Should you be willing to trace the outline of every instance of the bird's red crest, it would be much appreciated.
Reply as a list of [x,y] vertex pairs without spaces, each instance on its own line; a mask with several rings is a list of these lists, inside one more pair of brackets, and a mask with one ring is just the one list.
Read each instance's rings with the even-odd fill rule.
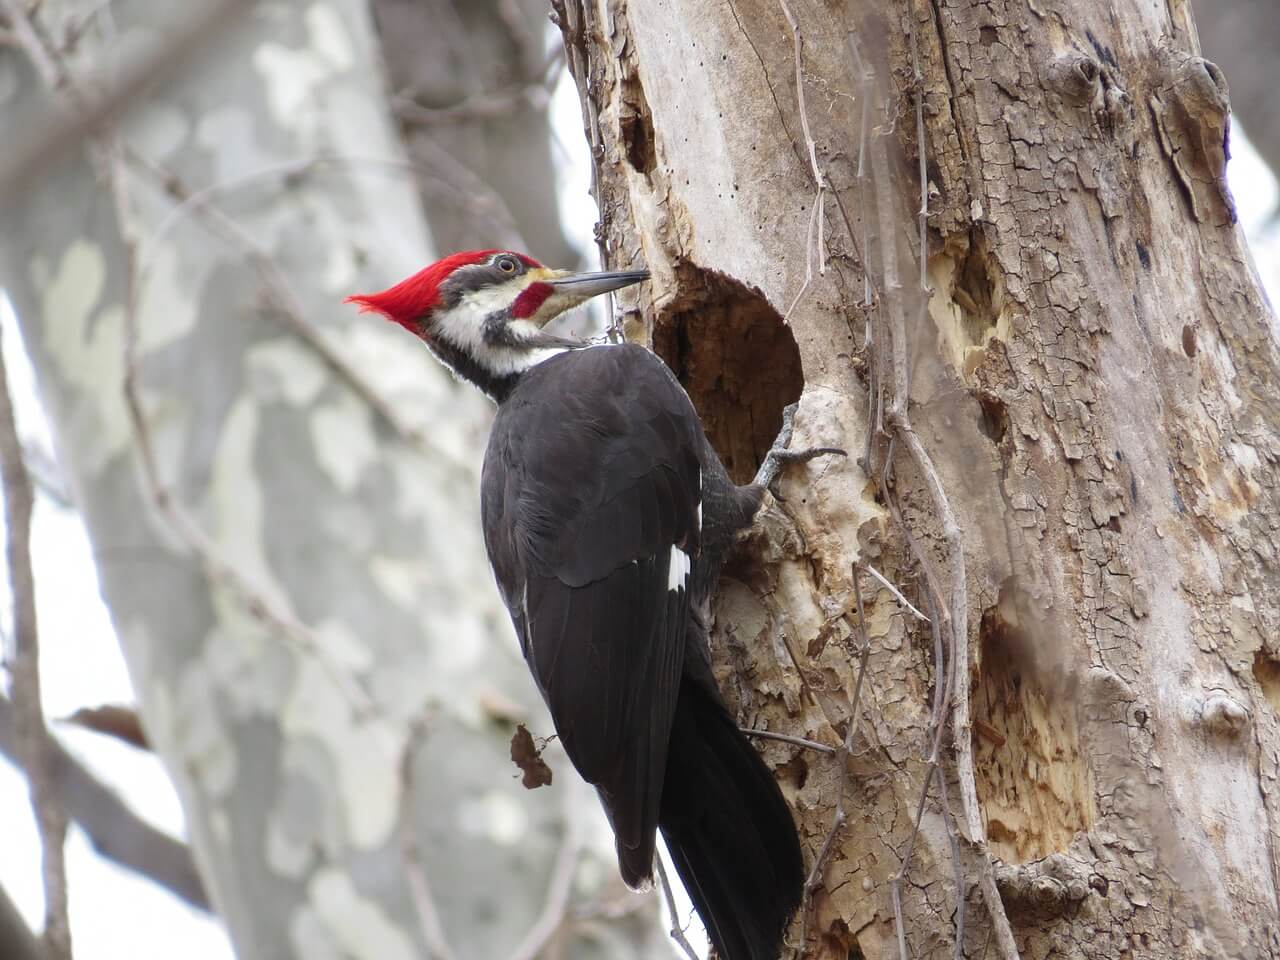
[[[415,333],[420,333],[418,322],[432,311],[439,301],[441,284],[459,267],[482,262],[499,251],[494,249],[456,253],[441,259],[386,290],[373,294],[347,296],[343,302],[357,304],[362,312],[375,312],[405,327]],[[524,254],[514,253],[527,267],[536,268],[542,265]]]

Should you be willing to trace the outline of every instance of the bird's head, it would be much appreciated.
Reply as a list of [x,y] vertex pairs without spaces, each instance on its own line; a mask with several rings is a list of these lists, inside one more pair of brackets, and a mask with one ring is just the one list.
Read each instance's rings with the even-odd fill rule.
[[524,371],[558,352],[585,346],[585,342],[548,333],[544,328],[551,319],[593,297],[647,279],[647,270],[577,273],[547,268],[524,254],[501,250],[485,250],[451,254],[382,292],[346,297],[346,301],[396,322],[424,340],[453,371],[500,400]]

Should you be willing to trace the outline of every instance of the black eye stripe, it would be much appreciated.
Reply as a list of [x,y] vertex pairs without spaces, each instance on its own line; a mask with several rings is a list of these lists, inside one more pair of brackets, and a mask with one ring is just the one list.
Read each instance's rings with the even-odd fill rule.
[[491,286],[508,282],[524,271],[505,272],[497,266],[497,258],[488,262],[469,265],[457,268],[440,287],[441,298],[440,305],[447,309],[455,307],[466,294]]

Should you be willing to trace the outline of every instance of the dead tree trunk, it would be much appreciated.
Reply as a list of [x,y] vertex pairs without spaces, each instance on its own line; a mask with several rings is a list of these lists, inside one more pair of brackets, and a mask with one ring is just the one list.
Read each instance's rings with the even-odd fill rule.
[[[715,657],[744,725],[852,748],[843,784],[838,753],[763,741],[793,807],[815,876],[812,901],[789,935],[805,956],[885,958],[967,956],[1276,956],[1280,645],[1280,401],[1280,356],[1223,181],[1227,105],[1217,68],[1198,57],[1189,5],[1065,0],[900,0],[872,7],[805,0],[572,0],[559,10],[598,160],[598,192],[610,265],[648,264],[656,281],[628,334],[651,341],[684,381],[731,471],[746,478],[770,443],[785,404],[799,399],[798,442],[846,445],[851,459],[795,472],[763,530],[728,571],[716,610]],[[864,603],[870,667],[850,730],[861,642],[854,569]]]

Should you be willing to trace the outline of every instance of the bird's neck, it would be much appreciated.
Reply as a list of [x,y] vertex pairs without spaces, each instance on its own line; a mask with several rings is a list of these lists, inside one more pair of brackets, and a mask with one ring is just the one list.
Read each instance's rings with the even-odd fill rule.
[[483,364],[470,352],[445,341],[435,338],[427,338],[426,342],[435,356],[459,378],[475,386],[497,403],[503,403],[518,384],[527,369],[518,369],[503,373],[497,373]]

